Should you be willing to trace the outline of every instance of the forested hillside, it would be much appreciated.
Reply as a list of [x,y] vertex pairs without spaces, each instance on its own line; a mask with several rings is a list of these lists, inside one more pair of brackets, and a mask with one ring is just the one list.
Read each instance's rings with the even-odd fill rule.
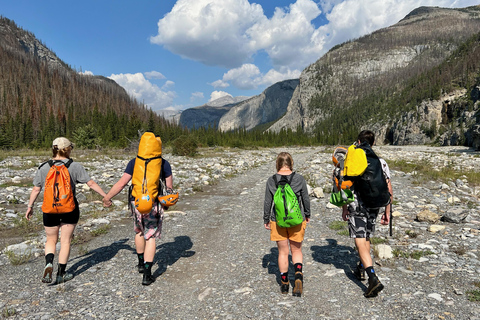
[[[385,138],[388,143],[401,144],[428,143],[450,141],[452,136],[461,134],[461,124],[471,126],[462,130],[464,135],[473,124],[463,120],[462,108],[472,109],[476,101],[472,93],[479,84],[478,33],[480,29],[480,6],[460,9],[450,9],[434,7],[422,7],[413,11],[400,21],[392,26],[376,31],[369,35],[336,46],[301,73],[300,84],[290,103],[287,114],[269,129],[275,131],[285,128],[295,129],[300,126],[307,132],[315,132],[317,141],[330,144],[351,142],[359,131],[367,127],[377,128],[377,134]],[[430,113],[423,120],[425,103],[436,99],[447,105],[434,122]],[[447,96],[457,90],[463,90],[465,103],[458,103]],[[414,134],[412,138],[392,140],[393,136]],[[453,109],[455,117],[447,116],[447,109]],[[450,129],[450,137],[441,136]],[[422,114],[407,114],[419,110]],[[462,143],[458,138],[455,143]]]
[[129,138],[137,137],[137,130],[152,130],[167,138],[179,135],[182,130],[177,126],[173,125],[130,97],[124,89],[111,80],[104,77],[81,75],[60,60],[30,33],[17,27],[14,22],[5,18],[0,18],[0,148],[33,147],[48,146],[56,136],[76,136],[86,137],[90,148],[96,145],[121,147],[126,145]]

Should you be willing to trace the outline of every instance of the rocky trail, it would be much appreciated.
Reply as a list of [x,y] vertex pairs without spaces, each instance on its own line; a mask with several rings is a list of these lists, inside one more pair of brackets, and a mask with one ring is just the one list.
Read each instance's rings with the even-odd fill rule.
[[[181,202],[166,214],[162,237],[158,243],[153,270],[156,280],[151,286],[141,286],[141,275],[137,273],[132,222],[128,216],[123,195],[115,197],[115,208],[105,210],[85,192],[79,193],[82,219],[77,228],[76,238],[82,240],[74,244],[67,268],[75,274],[75,279],[60,285],[44,285],[40,280],[44,264],[42,231],[23,242],[13,244],[2,236],[4,248],[0,257],[0,309],[4,318],[13,319],[480,319],[480,303],[468,299],[470,291],[480,289],[473,284],[480,281],[480,255],[479,251],[480,223],[478,189],[461,180],[443,184],[419,181],[413,174],[392,170],[395,203],[394,236],[388,236],[388,227],[377,225],[376,237],[396,254],[390,257],[377,257],[375,268],[385,288],[377,298],[363,298],[366,282],[356,281],[351,272],[358,260],[352,241],[340,230],[332,230],[332,223],[341,221],[341,210],[328,204],[328,194],[322,191],[330,185],[331,150],[323,148],[286,148],[294,157],[296,171],[305,176],[312,189],[311,204],[312,220],[308,226],[303,246],[304,262],[304,294],[301,298],[281,294],[279,288],[276,245],[269,240],[269,232],[264,229],[262,220],[265,183],[268,177],[275,172],[274,161],[279,150],[229,152],[207,157],[203,160],[169,157],[177,186],[181,191]],[[388,160],[428,158],[437,167],[452,165],[451,158],[468,170],[479,170],[478,154],[467,149],[398,147],[378,147],[381,155]],[[23,213],[30,188],[17,185],[0,189],[0,221],[6,234],[20,242],[19,236],[8,233]],[[38,158],[8,158],[1,161],[9,170],[0,171],[1,183],[33,177]],[[129,157],[112,157],[100,168],[91,161],[91,175],[107,190],[120,176]],[[33,253],[26,263],[12,266],[9,256],[12,252],[17,255]],[[30,170],[18,170],[28,161],[34,162]],[[102,230],[106,232],[92,237],[93,230]],[[20,200],[18,204],[12,204],[11,198]]]

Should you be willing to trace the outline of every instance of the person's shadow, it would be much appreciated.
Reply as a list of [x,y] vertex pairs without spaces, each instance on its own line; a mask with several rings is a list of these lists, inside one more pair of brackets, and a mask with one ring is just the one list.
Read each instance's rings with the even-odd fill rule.
[[[281,285],[281,280],[280,273],[278,265],[278,248],[273,246],[270,250],[271,252],[267,254],[265,254],[262,260],[262,267],[267,269],[269,274],[273,274],[276,276],[276,280],[279,286]],[[288,274],[290,275],[294,274],[294,266],[291,260],[291,256],[290,254],[288,258],[289,264],[289,269]],[[290,279],[289,277],[289,281],[293,287],[294,284],[294,278]]]
[[173,265],[176,261],[183,257],[187,258],[193,256],[196,252],[188,249],[192,248],[193,244],[189,236],[177,236],[173,242],[165,243],[158,246],[156,252],[154,262],[158,264],[158,267],[152,275],[156,278],[163,274],[167,269],[168,265]]
[[85,254],[71,260],[81,259],[68,268],[68,272],[69,272],[76,276],[86,271],[90,268],[102,262],[108,261],[114,257],[120,250],[125,249],[133,252],[134,254],[135,251],[130,245],[124,244],[130,239],[126,238],[114,242],[107,246],[105,246],[92,250]]
[[351,246],[338,245],[337,240],[333,239],[326,239],[329,245],[321,246],[315,245],[310,248],[312,252],[312,256],[314,260],[320,263],[325,264],[329,264],[333,265],[336,269],[343,269],[346,276],[349,279],[360,287],[364,291],[366,290],[366,286],[354,276],[353,271],[356,267],[356,263],[358,260],[358,256],[354,248],[350,247]]

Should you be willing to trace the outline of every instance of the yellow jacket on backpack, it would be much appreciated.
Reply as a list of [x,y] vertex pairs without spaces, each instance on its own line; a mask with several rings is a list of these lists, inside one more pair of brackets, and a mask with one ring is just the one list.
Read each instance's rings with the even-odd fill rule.
[[132,183],[133,187],[132,191],[132,195],[135,199],[136,206],[143,215],[149,212],[143,212],[137,205],[138,199],[144,199],[148,197],[149,202],[154,203],[158,195],[162,160],[162,146],[161,139],[150,132],[147,132],[142,135],[139,145],[137,157],[135,163],[132,179]]
[[360,176],[364,173],[366,169],[368,164],[365,152],[363,149],[359,148],[355,145],[351,145],[348,149],[345,159],[344,166],[344,176],[349,177],[353,177]]

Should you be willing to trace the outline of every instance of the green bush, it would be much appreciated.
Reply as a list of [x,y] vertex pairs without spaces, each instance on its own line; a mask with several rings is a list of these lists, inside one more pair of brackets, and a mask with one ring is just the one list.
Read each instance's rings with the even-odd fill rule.
[[185,156],[193,156],[197,153],[198,145],[197,141],[191,136],[186,135],[182,135],[173,141],[172,146],[172,154],[174,155]]

